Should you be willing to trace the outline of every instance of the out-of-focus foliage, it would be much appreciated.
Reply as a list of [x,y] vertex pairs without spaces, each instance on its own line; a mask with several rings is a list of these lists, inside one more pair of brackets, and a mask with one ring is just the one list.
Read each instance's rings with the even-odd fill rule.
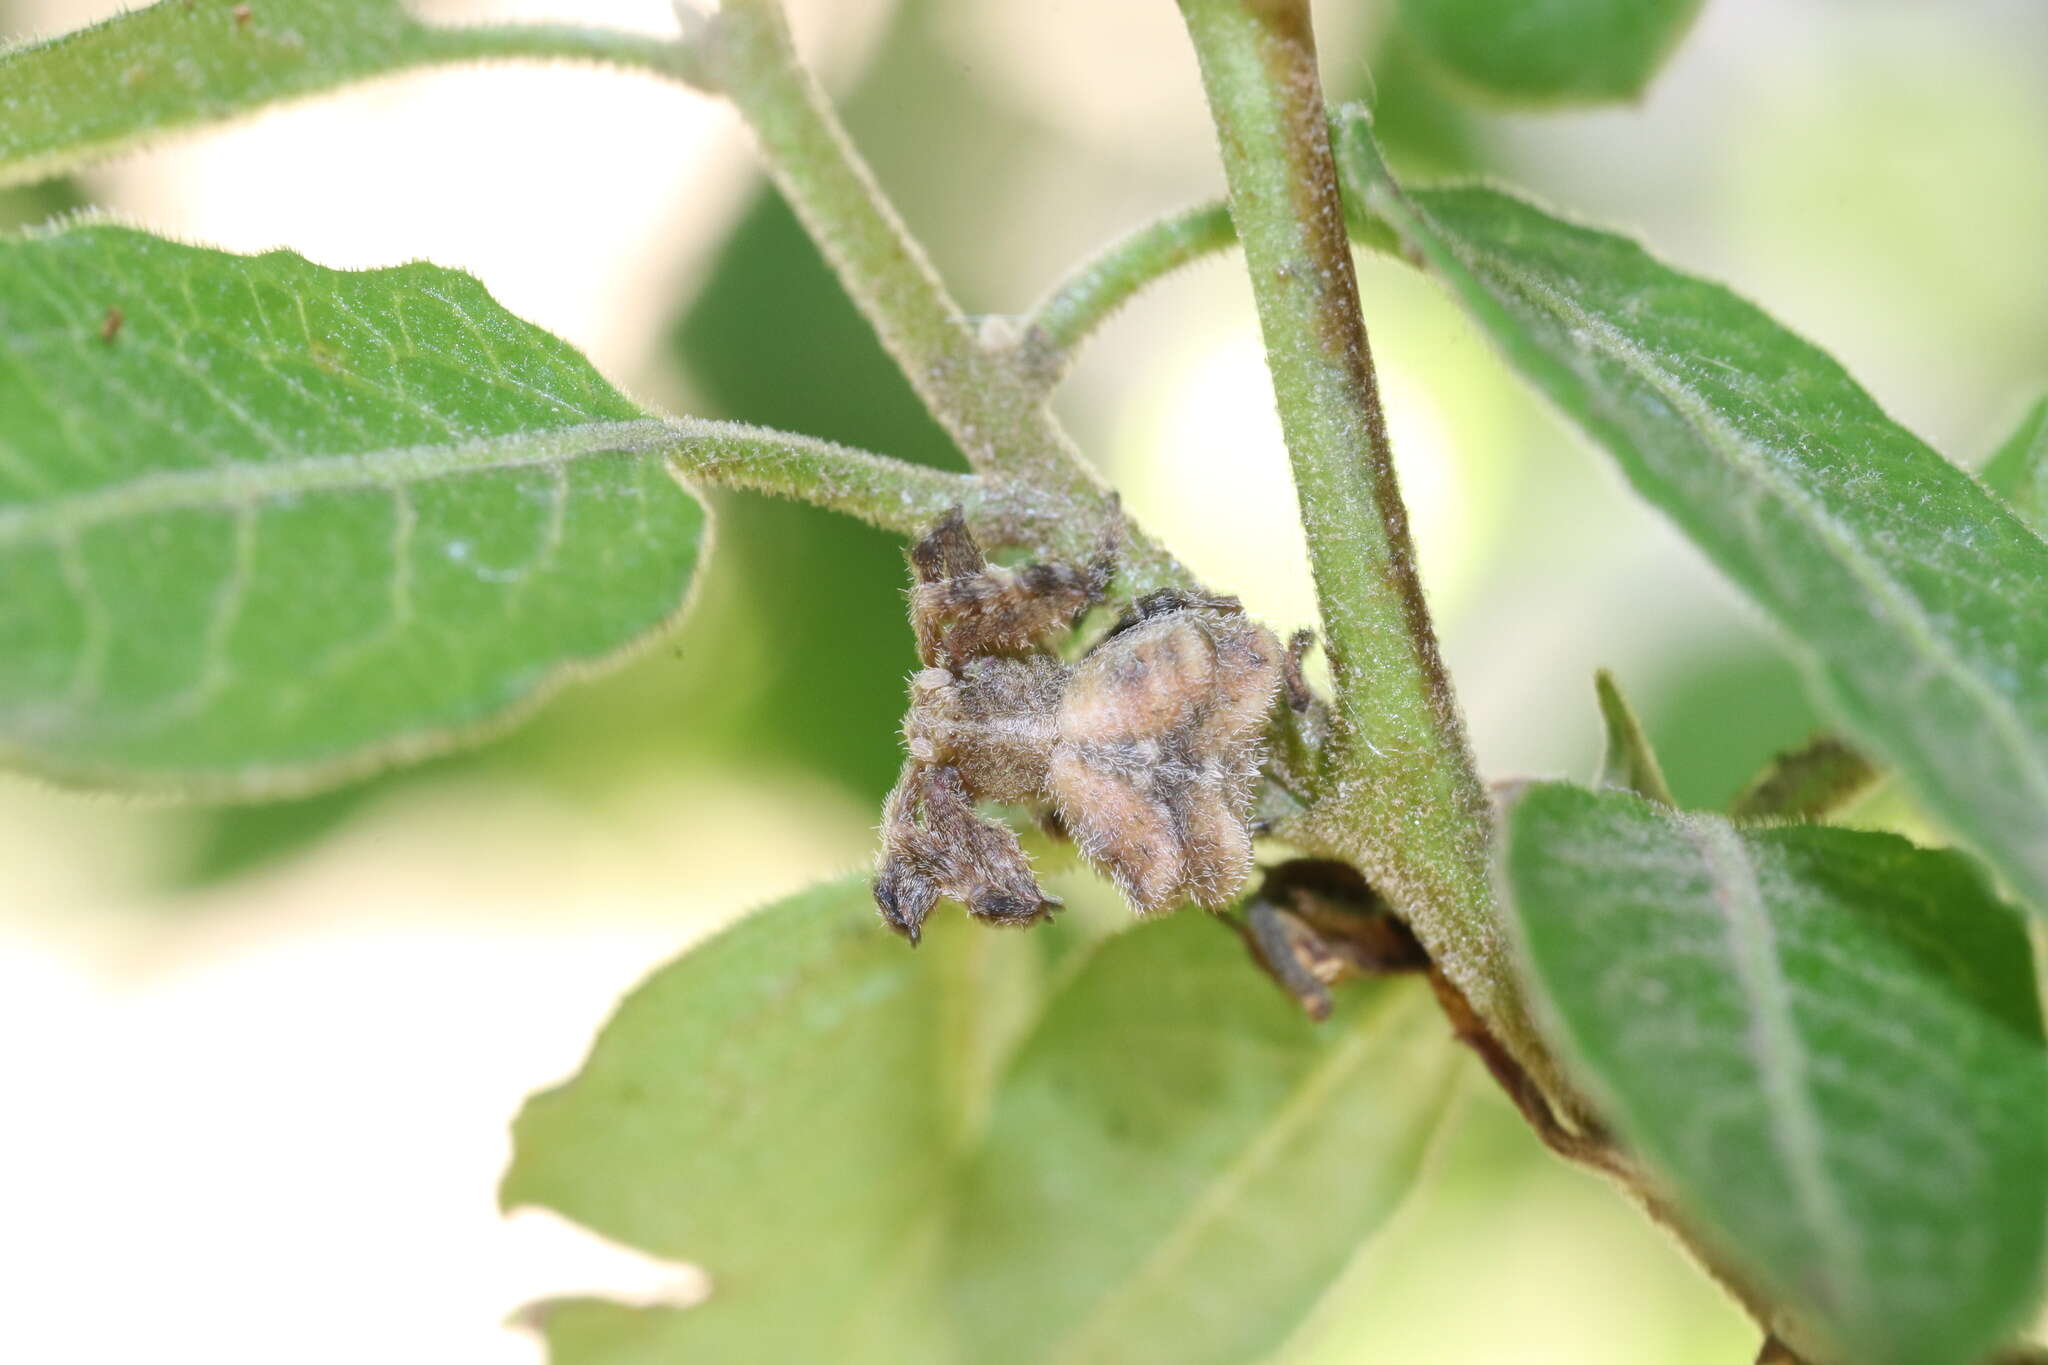
[[1781,752],[1759,773],[1729,807],[1729,814],[1739,822],[1819,821],[1855,801],[1883,777],[1861,752],[1834,735],[1820,734],[1799,747]]
[[1483,96],[1515,103],[1554,104],[1620,100],[1638,97],[1692,24],[1702,0],[1411,0],[1401,0],[1400,17],[1418,47],[1450,74]]
[[2006,497],[2036,531],[2048,537],[2048,397],[2037,402],[2016,429],[1982,469],[1981,476],[1986,485]]
[[865,884],[825,887],[762,911],[663,970],[626,1001],[577,1078],[532,1100],[518,1123],[506,1204],[543,1203],[615,1239],[708,1269],[712,1294],[700,1307],[637,1309],[582,1299],[542,1306],[539,1319],[562,1365],[705,1357],[856,1361],[1245,1361],[1276,1349],[1407,1192],[1449,1093],[1456,1051],[1417,981],[1351,993],[1335,1018],[1319,1027],[1251,969],[1235,936],[1203,915],[1184,915],[1105,937],[1070,918],[1032,934],[994,934],[949,915],[915,952],[877,931]]
[[1970,1365],[2023,1321],[2039,1294],[2048,1192],[2048,1060],[2025,926],[1964,855],[1921,850],[1892,835],[1811,827],[1739,830],[1717,816],[1675,814],[1630,795],[1542,783],[1515,800],[1501,845],[1502,885],[1537,990],[1556,1026],[1555,1035],[1621,1137],[1675,1193],[1686,1213],[1828,1345],[1829,1357],[1898,1365]]
[[616,428],[643,415],[562,342],[504,313],[470,277],[420,264],[366,274],[326,271],[286,252],[240,258],[112,227],[80,226],[0,244],[0,559],[9,587],[0,605],[0,751],[41,773],[111,785],[259,795],[445,747],[666,624],[683,604],[705,522],[701,507],[657,459],[619,453]]
[[1725,809],[1776,753],[1793,748],[1811,735],[1820,723],[1796,663],[1757,631],[1703,640],[1695,646],[1669,651],[1666,678],[1644,708],[1646,728],[1681,809]]
[[1386,27],[1370,57],[1363,86],[1355,91],[1331,90],[1331,101],[1359,98],[1372,108],[1376,133],[1391,163],[1405,175],[1450,175],[1477,171],[1484,163],[1481,133],[1467,104],[1445,85],[1399,25]]
[[90,202],[73,180],[58,178],[0,189],[0,230],[40,225],[86,206]]

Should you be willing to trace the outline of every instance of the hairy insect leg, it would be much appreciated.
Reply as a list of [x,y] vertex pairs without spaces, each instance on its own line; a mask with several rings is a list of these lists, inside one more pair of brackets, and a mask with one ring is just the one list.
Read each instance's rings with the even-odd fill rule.
[[926,535],[912,546],[910,555],[914,571],[919,583],[932,583],[979,573],[988,567],[986,558],[966,525],[962,509],[956,506],[945,512]]
[[949,510],[909,553],[915,580],[911,593],[911,621],[923,662],[957,668],[978,654],[1014,654],[1035,649],[1052,637],[1071,628],[1084,611],[1102,600],[1114,575],[1120,522],[1114,519],[1097,555],[1087,564],[1035,563],[1013,570],[990,565],[957,508]]
[[907,763],[885,802],[882,825],[883,854],[872,892],[884,921],[915,945],[921,936],[922,924],[940,896],[929,836],[920,822],[922,785],[920,765]]
[[907,764],[884,809],[884,857],[873,890],[885,922],[916,944],[928,913],[942,896],[960,901],[973,916],[993,923],[1027,925],[1046,917],[1061,904],[1041,889],[1014,831],[977,813],[955,768],[914,763]]
[[1255,897],[1244,904],[1239,931],[1255,961],[1317,1022],[1328,1018],[1334,1006],[1329,986],[1344,975],[1345,964],[1328,943],[1292,913],[1263,898]]
[[1315,859],[1294,859],[1269,869],[1259,889],[1244,903],[1239,931],[1255,961],[1317,1021],[1327,1017],[1334,1005],[1328,987],[1342,980],[1428,970],[1431,964],[1426,952],[1355,869],[1344,863]]
[[1295,631],[1289,638],[1282,663],[1282,687],[1290,710],[1298,714],[1308,712],[1316,701],[1302,669],[1307,651],[1317,642],[1314,630],[1303,628]]
[[1091,647],[1091,654],[1117,637],[1148,621],[1186,611],[1204,611],[1227,615],[1242,615],[1242,604],[1237,597],[1205,594],[1178,588],[1162,588],[1140,597],[1129,606],[1104,636]]
[[984,574],[989,564],[967,527],[960,507],[954,507],[945,512],[931,530],[911,547],[910,557],[915,584],[912,590],[910,616],[919,656],[928,665],[939,661],[941,638],[951,618],[946,608],[948,595],[931,589]]

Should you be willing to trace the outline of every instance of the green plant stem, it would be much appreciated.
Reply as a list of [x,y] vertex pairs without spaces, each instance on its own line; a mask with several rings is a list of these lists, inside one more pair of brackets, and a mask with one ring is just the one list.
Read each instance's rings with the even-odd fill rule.
[[[1034,382],[1049,388],[1064,376],[1080,346],[1112,315],[1146,286],[1179,268],[1236,246],[1239,238],[1227,203],[1221,199],[1191,207],[1140,227],[1068,273],[1022,321],[1016,345],[1020,366]],[[1395,255],[1401,254],[1388,227],[1355,208],[1362,197],[1340,158],[1337,172],[1345,194],[1346,222],[1352,243]]]
[[640,34],[579,25],[541,24],[428,26],[425,47],[434,60],[450,62],[511,59],[578,60],[640,70],[702,90],[712,88],[703,67],[701,46],[697,42],[668,40]]
[[1550,1094],[1568,1094],[1534,1031],[1512,977],[1490,887],[1487,843],[1492,813],[1474,768],[1422,595],[1361,315],[1306,0],[1180,0],[1222,146],[1232,216],[1242,240],[1307,535],[1336,695],[1324,767],[1307,812],[1281,835],[1311,850],[1353,861],[1406,918],[1435,960],[1509,1052]]
[[961,507],[978,539],[987,547],[1022,550],[1038,558],[1080,560],[1095,552],[1100,540],[1102,508],[1097,504],[1076,506],[1005,479],[943,471],[810,438],[764,428],[694,419],[622,425],[647,428],[632,438],[634,448],[667,453],[678,474],[690,483],[743,490],[804,502],[912,539],[923,534],[944,512]]
[[999,429],[968,424],[986,401],[982,391],[997,366],[982,351],[968,318],[958,308],[919,243],[910,235],[839,124],[821,89],[797,60],[780,6],[772,0],[728,0],[717,17],[712,43],[720,85],[755,133],[764,159],[777,184],[897,364],[977,469],[992,463]]
[[1121,306],[1150,282],[1184,265],[1234,246],[1238,238],[1227,204],[1217,201],[1191,208],[1146,225],[1112,244],[1061,281],[1027,317],[1017,342],[1018,363],[1037,384],[1049,388],[1061,378],[1079,344]]
[[951,506],[980,508],[988,500],[980,479],[868,453],[814,438],[740,424],[692,419],[629,424],[647,429],[637,440],[638,448],[665,454],[685,482],[745,490],[798,501],[846,515],[898,534],[917,536]]
[[[1042,491],[1055,506],[1099,509],[1094,522],[1109,514],[1110,492],[1085,462],[1045,405],[1043,393],[1020,374],[1005,351],[983,345],[974,324],[959,308],[859,157],[816,82],[797,60],[777,0],[727,0],[712,26],[707,49],[711,77],[751,126],[775,182],[922,401],[977,470],[1012,476],[1019,487]],[[1184,568],[1134,528],[1125,536],[1124,581],[1134,591],[1190,581]]]

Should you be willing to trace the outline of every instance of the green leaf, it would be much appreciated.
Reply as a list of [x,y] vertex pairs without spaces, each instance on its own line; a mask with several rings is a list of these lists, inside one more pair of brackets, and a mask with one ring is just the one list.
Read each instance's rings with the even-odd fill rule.
[[518,1120],[505,1204],[545,1204],[611,1238],[706,1269],[713,1290],[702,1307],[633,1309],[584,1299],[547,1305],[539,1315],[557,1363],[587,1365],[633,1360],[1005,1361],[1254,1361],[1277,1347],[1409,1187],[1457,1072],[1445,1025],[1414,981],[1347,992],[1332,1022],[1318,1028],[1258,974],[1226,928],[1190,912],[1101,941],[1077,933],[1071,918],[1029,934],[996,934],[947,916],[914,953],[880,930],[863,884],[819,888],[760,912],[661,971],[625,1002],[575,1080],[535,1097]]
[[651,452],[676,446],[675,431],[645,417],[563,342],[503,312],[471,277],[422,264],[369,272],[331,272],[282,251],[249,258],[178,244],[118,227],[87,226],[0,242],[0,759],[64,780],[214,794],[272,795],[441,748],[530,706],[565,679],[610,661],[678,616],[706,528],[702,508]]
[[1628,790],[1668,807],[1675,804],[1647,735],[1612,674],[1603,669],[1596,672],[1595,687],[1605,733],[1605,748],[1595,787]]
[[1981,480],[1990,488],[2006,498],[2037,533],[2048,537],[2048,396],[2035,404],[2015,431],[1979,472]]
[[2048,1207],[2048,1067],[2025,927],[1964,855],[1918,849],[1891,835],[1812,827],[1740,830],[1718,816],[1676,814],[1627,795],[1536,784],[1510,809],[1500,855],[1502,888],[1536,993],[1555,1025],[1555,1038],[1617,1131],[1701,1227],[1819,1333],[1837,1357],[1865,1365],[1973,1363],[2024,1319],[2040,1290]]
[[1401,0],[1400,17],[1418,47],[1451,76],[1484,95],[1515,103],[1553,104],[1625,100],[1638,97],[1693,23],[1701,0],[1513,0]]
[[2048,912],[2048,545],[1973,479],[1890,419],[1836,362],[1724,288],[1676,272],[1622,237],[1568,224],[1505,194],[1473,187],[1402,194],[1383,171],[1361,115],[1340,119],[1340,147],[1352,185],[1499,344],[1511,362],[1612,453],[1638,492],[1670,516],[1713,562],[1770,613],[1805,658],[1817,696],[1850,738],[1896,765],[1934,813],[1975,845],[2040,909]]
[[355,818],[380,790],[374,781],[348,784],[301,797],[246,804],[193,807],[183,855],[165,879],[176,889],[202,887],[229,880],[304,852]]
[[649,68],[684,80],[692,78],[686,49],[644,37],[560,26],[436,27],[417,23],[396,0],[164,0],[74,32],[0,54],[0,170],[0,186],[44,178],[120,153],[153,138],[224,120],[276,102],[325,91],[378,75],[421,66],[502,57],[576,58]]

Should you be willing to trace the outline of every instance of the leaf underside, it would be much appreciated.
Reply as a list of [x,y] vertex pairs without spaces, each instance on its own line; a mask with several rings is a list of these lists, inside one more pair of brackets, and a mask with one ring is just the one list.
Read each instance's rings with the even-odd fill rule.
[[1984,487],[1889,418],[1836,362],[1724,288],[1671,270],[1625,238],[1566,223],[1496,190],[1460,188],[1402,194],[1385,175],[1362,117],[1346,116],[1339,133],[1350,172],[1369,202],[1530,379],[1614,456],[1637,491],[1669,516],[1715,564],[1774,617],[1803,657],[1818,697],[1852,739],[1890,760],[1942,820],[1979,848],[2037,909],[2048,911],[2048,545]]
[[1633,797],[1552,783],[1532,786],[1510,810],[1501,856],[1502,890],[1534,984],[1561,1047],[1620,1134],[1705,1232],[1849,1361],[1922,1365],[1975,1362],[2023,1321],[2039,1294],[2048,1206],[2048,1067],[2025,927],[1963,854],[1919,849],[1891,835],[1813,827],[1741,830],[1718,816],[1676,814]]
[[645,417],[560,340],[505,313],[471,277],[422,264],[365,272],[329,271],[283,251],[248,258],[176,243],[124,228],[90,225],[0,242],[0,758],[65,781],[210,794],[272,795],[432,751],[517,713],[562,679],[611,659],[679,613],[706,526],[701,505],[644,448]]
[[683,1359],[1245,1362],[1277,1348],[1411,1183],[1456,1071],[1441,1022],[1413,982],[1354,993],[1330,1025],[1315,1027],[1252,970],[1234,937],[1204,916],[1187,913],[1100,942],[1065,922],[1026,934],[997,934],[946,918],[914,953],[879,930],[862,884],[817,889],[762,911],[658,973],[620,1008],[577,1078],[532,1100],[518,1122],[505,1203],[547,1205],[609,1237],[707,1269],[714,1289],[702,1307],[666,1310],[577,1299],[545,1306],[540,1318],[556,1361],[569,1365]]

